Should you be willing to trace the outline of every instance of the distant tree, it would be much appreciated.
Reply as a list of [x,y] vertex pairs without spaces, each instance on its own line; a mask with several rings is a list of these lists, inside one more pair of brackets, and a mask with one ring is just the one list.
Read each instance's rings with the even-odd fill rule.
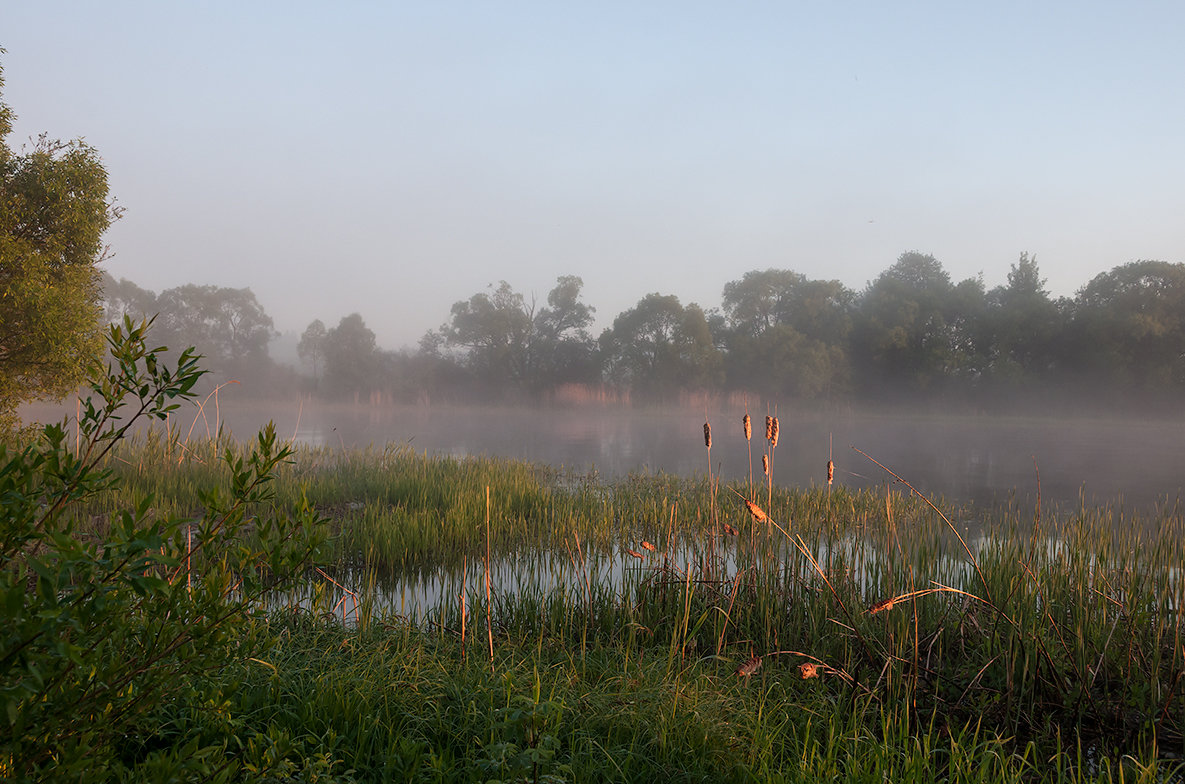
[[108,324],[122,323],[124,316],[129,316],[135,321],[154,317],[160,310],[156,293],[145,289],[126,279],[115,280],[110,274],[103,272],[101,278],[103,321]]
[[445,329],[445,335],[449,344],[466,348],[468,352],[468,364],[483,381],[503,389],[525,383],[531,372],[531,344],[533,337],[533,309],[528,309],[521,294],[514,291],[506,281],[502,281],[492,294],[480,293],[453,305],[451,322]]
[[268,344],[275,333],[271,317],[267,315],[249,288],[237,289],[189,284],[160,292],[157,302],[160,309],[157,332],[166,345],[194,345],[203,356],[212,370],[220,374],[235,375],[250,374],[269,361]]
[[1055,348],[1061,328],[1061,319],[1057,305],[1049,296],[1035,258],[1023,252],[1016,263],[1011,266],[1006,285],[995,288],[987,294],[988,361],[990,373],[996,387],[1025,385],[1047,378],[1055,363]]
[[547,307],[540,310],[533,320],[534,336],[532,343],[538,384],[552,386],[564,383],[584,383],[598,380],[600,373],[596,342],[588,332],[596,309],[580,301],[580,293],[584,283],[579,276],[559,276],[556,286],[548,294]]
[[1143,260],[1116,267],[1097,276],[1078,292],[1074,300],[1072,326],[1075,339],[1073,355],[1078,366],[1090,373],[1101,384],[1112,384],[1117,390],[1169,391],[1185,389],[1185,264]]
[[607,378],[613,383],[628,388],[642,397],[655,399],[670,398],[685,390],[716,386],[721,380],[721,358],[704,311],[694,303],[684,308],[676,296],[653,293],[644,297],[635,307],[620,314],[611,327],[603,332],[599,342]]
[[327,331],[325,325],[317,319],[310,323],[302,334],[297,347],[297,352],[300,359],[310,364],[312,368],[314,382],[319,384],[321,366],[325,358]]
[[817,398],[846,389],[848,376],[846,345],[850,331],[855,295],[838,281],[815,281],[791,270],[769,270],[747,272],[741,280],[726,283],[723,294],[727,378],[729,387],[758,392],[772,397],[789,396]]
[[887,388],[917,392],[938,389],[957,365],[957,338],[952,327],[955,288],[943,266],[932,256],[914,252],[901,254],[898,261],[871,283],[859,300],[857,325],[853,334],[855,365],[861,370],[864,390],[878,392]]
[[[101,349],[98,263],[104,256],[102,236],[117,213],[108,202],[107,174],[96,151],[81,141],[59,142],[42,135],[29,152],[17,154],[7,145],[14,118],[10,108],[0,100],[0,431],[16,425],[16,407],[23,402],[66,395],[81,381]],[[0,68],[0,98],[3,90],[3,72]]]
[[436,332],[424,336],[432,351],[439,354],[446,348],[460,349],[464,362],[475,378],[488,388],[497,391],[535,391],[564,382],[594,380],[599,374],[595,343],[586,330],[592,322],[594,309],[579,300],[583,281],[578,276],[561,276],[548,296],[546,307],[538,309],[503,280],[492,293],[481,292],[453,305],[451,321]]
[[360,315],[355,313],[341,319],[337,326],[328,330],[324,340],[326,373],[325,388],[330,394],[338,397],[353,396],[356,402],[382,386],[383,372],[383,362],[376,345],[375,334],[368,328]]

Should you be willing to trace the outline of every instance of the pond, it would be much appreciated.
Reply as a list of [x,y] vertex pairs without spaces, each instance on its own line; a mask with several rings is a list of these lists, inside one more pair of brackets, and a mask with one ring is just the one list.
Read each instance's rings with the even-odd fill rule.
[[[1134,510],[1175,502],[1185,488],[1185,420],[990,417],[984,416],[896,415],[847,411],[825,414],[781,410],[779,442],[772,455],[774,481],[785,486],[826,485],[828,459],[834,460],[836,482],[859,489],[893,480],[871,457],[926,494],[974,504],[1030,503],[1040,490],[1044,502],[1075,505],[1117,503]],[[742,432],[743,409],[708,412],[714,433],[710,459],[703,440],[703,410],[597,407],[561,409],[405,406],[375,407],[287,403],[268,407],[222,405],[220,414],[234,433],[245,436],[272,417],[280,434],[307,445],[344,446],[407,444],[427,454],[496,456],[528,460],[611,479],[641,472],[702,476],[709,471],[730,480],[761,475],[761,456],[766,450],[763,413],[753,412],[753,439],[747,443]]]
[[[960,504],[1032,503],[1040,489],[1043,502],[1074,505],[1120,504],[1133,511],[1174,504],[1185,488],[1185,419],[1055,418],[868,413],[851,410],[822,413],[781,409],[780,432],[772,463],[774,482],[788,487],[825,485],[828,459],[835,461],[835,481],[855,489],[880,485],[893,478],[869,458],[874,458],[923,493]],[[752,410],[753,440],[747,443],[742,433],[743,406],[707,411],[714,432],[710,459],[703,440],[704,410],[686,408],[636,408],[590,405],[565,408],[329,405],[309,401],[241,402],[228,393],[221,401],[208,400],[200,414],[187,409],[173,424],[185,436],[201,438],[222,428],[243,439],[272,419],[280,436],[309,446],[356,447],[407,444],[430,455],[505,457],[533,461],[610,480],[641,472],[702,476],[709,471],[730,480],[758,476],[767,443],[764,438],[764,411]],[[25,407],[23,417],[49,420],[75,414],[73,405]]]

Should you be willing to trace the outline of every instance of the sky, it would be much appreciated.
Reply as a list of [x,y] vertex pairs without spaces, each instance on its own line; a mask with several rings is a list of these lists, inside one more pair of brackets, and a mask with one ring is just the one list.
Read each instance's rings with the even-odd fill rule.
[[421,335],[449,320],[451,305],[504,281],[542,306],[559,275],[580,275],[599,330],[651,291],[718,308],[724,285],[754,269],[785,268],[861,290],[907,250],[933,254],[956,281],[981,275],[988,289],[1001,284],[1023,251],[1035,256],[1052,296],[1070,296],[1097,274],[1141,258],[1185,263],[1185,2],[885,2],[427,2],[77,2],[0,0],[4,100],[18,116],[9,145],[17,149],[39,133],[91,143],[106,164],[112,194],[126,212],[107,234],[114,255],[102,268],[154,292],[189,283],[251,289],[280,330],[299,333],[315,318],[332,327],[344,316],[359,312],[383,348],[415,347]]

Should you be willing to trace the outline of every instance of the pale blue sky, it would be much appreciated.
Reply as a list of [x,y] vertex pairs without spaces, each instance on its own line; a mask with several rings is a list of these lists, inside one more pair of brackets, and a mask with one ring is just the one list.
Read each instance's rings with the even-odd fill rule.
[[601,327],[652,290],[715,307],[724,284],[751,269],[787,268],[861,289],[907,249],[933,253],[956,280],[982,274],[988,287],[1001,284],[1022,250],[1036,255],[1053,295],[1068,295],[1098,273],[1139,258],[1185,262],[1185,2],[906,2],[720,3],[70,2],[2,2],[0,14],[6,101],[18,115],[13,146],[42,131],[61,138],[83,137],[100,151],[126,216],[108,235],[116,255],[106,270],[156,291],[189,282],[252,288],[281,329],[300,331],[315,317],[331,325],[358,311],[388,349],[410,344],[448,318],[450,305],[502,279],[541,302],[559,274],[580,274]]

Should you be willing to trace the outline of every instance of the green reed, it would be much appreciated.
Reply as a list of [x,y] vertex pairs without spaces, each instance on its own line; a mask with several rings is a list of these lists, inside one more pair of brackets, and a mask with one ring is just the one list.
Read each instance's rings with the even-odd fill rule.
[[[277,597],[275,607],[303,607],[277,626],[276,657],[244,665],[245,705],[268,725],[313,738],[358,771],[450,771],[438,778],[511,775],[527,760],[557,779],[651,777],[672,770],[708,781],[712,769],[736,780],[845,776],[888,775],[894,780],[1062,780],[1163,775],[1166,757],[1185,754],[1185,653],[1182,638],[1184,523],[1175,503],[1135,521],[1119,507],[978,510],[923,500],[895,482],[876,490],[763,488],[764,522],[742,504],[748,485],[716,489],[700,479],[638,474],[608,484],[513,461],[437,458],[395,448],[346,451],[304,448],[275,481],[278,504],[307,501],[332,518],[336,531],[331,565],[303,597]],[[176,446],[150,436],[114,456],[109,467],[125,476],[129,495],[152,493],[158,509],[199,510],[201,490],[217,479],[207,463],[230,442]],[[487,487],[490,497],[492,597],[482,591]],[[98,518],[128,499],[114,496],[87,510]],[[395,704],[406,690],[422,695],[421,707]],[[487,617],[495,638],[493,662],[483,644]],[[350,727],[347,716],[377,716],[372,726]],[[752,675],[736,675],[742,662],[761,662]],[[341,585],[363,598],[347,606]]]

